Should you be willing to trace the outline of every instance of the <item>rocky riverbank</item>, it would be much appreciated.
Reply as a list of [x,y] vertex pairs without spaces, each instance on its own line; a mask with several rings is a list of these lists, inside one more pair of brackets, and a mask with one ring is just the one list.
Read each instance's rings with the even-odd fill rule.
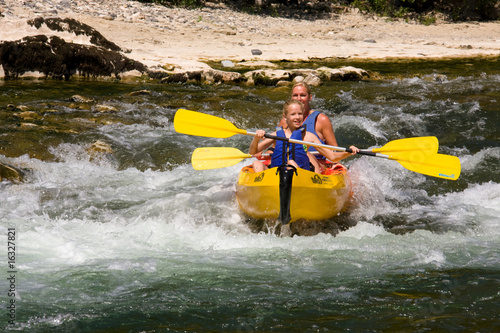
[[[120,77],[148,75],[164,82],[235,82],[276,84],[304,76],[303,70],[282,72],[274,71],[272,61],[306,61],[319,58],[348,59],[372,59],[405,58],[426,59],[460,57],[497,56],[500,52],[500,22],[476,22],[449,24],[443,22],[426,27],[415,22],[392,21],[347,9],[320,19],[279,18],[238,12],[216,4],[200,9],[171,8],[125,0],[113,0],[102,2],[91,0],[46,0],[30,1],[0,0],[0,41],[3,45],[0,58],[4,64],[0,74],[33,76],[40,72],[44,75],[51,73],[49,69],[15,68],[12,51],[5,46],[7,42],[20,44],[35,40],[47,52],[53,52],[55,44],[60,47],[62,54],[56,77],[67,77],[76,74],[103,76],[113,75]],[[358,69],[329,69],[321,71],[331,74],[307,73],[321,79],[365,79],[369,74]],[[222,62],[222,70],[211,68],[209,62]],[[61,22],[55,26],[47,23],[57,19]],[[71,25],[75,21],[80,30]],[[25,62],[34,64],[30,57]]]

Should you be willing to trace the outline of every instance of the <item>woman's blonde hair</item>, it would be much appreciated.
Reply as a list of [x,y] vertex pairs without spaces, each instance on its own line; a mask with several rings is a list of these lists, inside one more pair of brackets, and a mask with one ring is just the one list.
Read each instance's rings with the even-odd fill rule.
[[311,95],[311,90],[309,85],[305,82],[299,82],[295,84],[294,84],[291,90],[291,94],[293,94],[293,92],[294,88],[298,86],[302,86],[302,87],[306,88],[308,95]]

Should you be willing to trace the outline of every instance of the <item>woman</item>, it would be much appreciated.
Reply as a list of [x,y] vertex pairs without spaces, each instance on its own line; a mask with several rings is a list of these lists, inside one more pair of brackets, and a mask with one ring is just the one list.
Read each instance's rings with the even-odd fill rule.
[[[312,96],[310,88],[308,84],[304,82],[298,82],[292,88],[291,95],[291,99],[298,100],[304,104],[303,126],[304,125],[307,131],[312,133],[318,137],[321,143],[333,146],[338,146],[331,121],[326,115],[318,111],[311,110],[309,102],[312,100]],[[337,162],[352,155],[351,153],[343,152],[335,152],[336,160]],[[282,118],[278,126],[286,126],[286,124]],[[360,150],[353,146],[349,147],[356,152]],[[318,159],[324,160],[324,156],[318,156]],[[316,150],[313,146],[310,151],[314,152]]]

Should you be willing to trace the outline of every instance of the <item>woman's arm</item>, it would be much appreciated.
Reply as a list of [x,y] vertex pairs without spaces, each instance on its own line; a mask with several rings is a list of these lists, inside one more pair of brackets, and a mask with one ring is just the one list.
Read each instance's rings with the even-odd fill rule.
[[333,126],[329,118],[325,114],[321,113],[320,113],[317,118],[315,128],[316,131],[320,137],[326,144],[334,146],[338,146],[336,138],[333,130]]
[[[353,150],[353,153],[343,152],[334,151],[330,149],[318,147],[314,147],[318,150],[318,152],[334,163],[338,163],[341,160],[355,154],[360,150],[354,146],[349,146],[351,147],[349,148]],[[307,141],[321,144],[321,142],[318,138],[317,136],[310,132],[306,132],[306,134],[304,137],[304,141]]]

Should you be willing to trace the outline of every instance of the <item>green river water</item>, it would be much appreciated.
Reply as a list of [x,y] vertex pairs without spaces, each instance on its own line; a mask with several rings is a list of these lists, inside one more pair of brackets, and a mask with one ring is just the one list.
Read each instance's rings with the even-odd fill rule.
[[[376,147],[399,138],[434,135],[440,140],[439,152],[460,157],[462,174],[456,182],[410,172],[396,162],[359,155],[346,160],[355,189],[352,206],[334,221],[344,226],[338,235],[323,233],[313,236],[278,237],[272,233],[251,231],[248,218],[239,210],[233,191],[238,172],[249,160],[225,169],[196,171],[190,165],[190,155],[196,147],[225,146],[247,151],[251,138],[239,134],[225,140],[177,134],[173,127],[174,113],[181,108],[212,114],[229,120],[239,128],[272,130],[280,116],[282,102],[289,97],[289,87],[166,85],[149,82],[12,80],[0,82],[0,161],[24,170],[26,179],[23,183],[0,182],[0,227],[3,237],[1,324],[4,329],[31,332],[311,332],[343,331],[364,332],[492,332],[500,330],[500,90],[500,68],[496,60],[468,60],[449,62],[376,62],[348,63],[378,74],[379,79],[356,82],[333,82],[314,88],[312,107],[330,116],[340,146]],[[90,147],[99,140],[113,151],[96,154]],[[281,64],[286,67],[323,66],[324,62],[305,64]],[[73,101],[73,95],[80,95],[90,101]]]

